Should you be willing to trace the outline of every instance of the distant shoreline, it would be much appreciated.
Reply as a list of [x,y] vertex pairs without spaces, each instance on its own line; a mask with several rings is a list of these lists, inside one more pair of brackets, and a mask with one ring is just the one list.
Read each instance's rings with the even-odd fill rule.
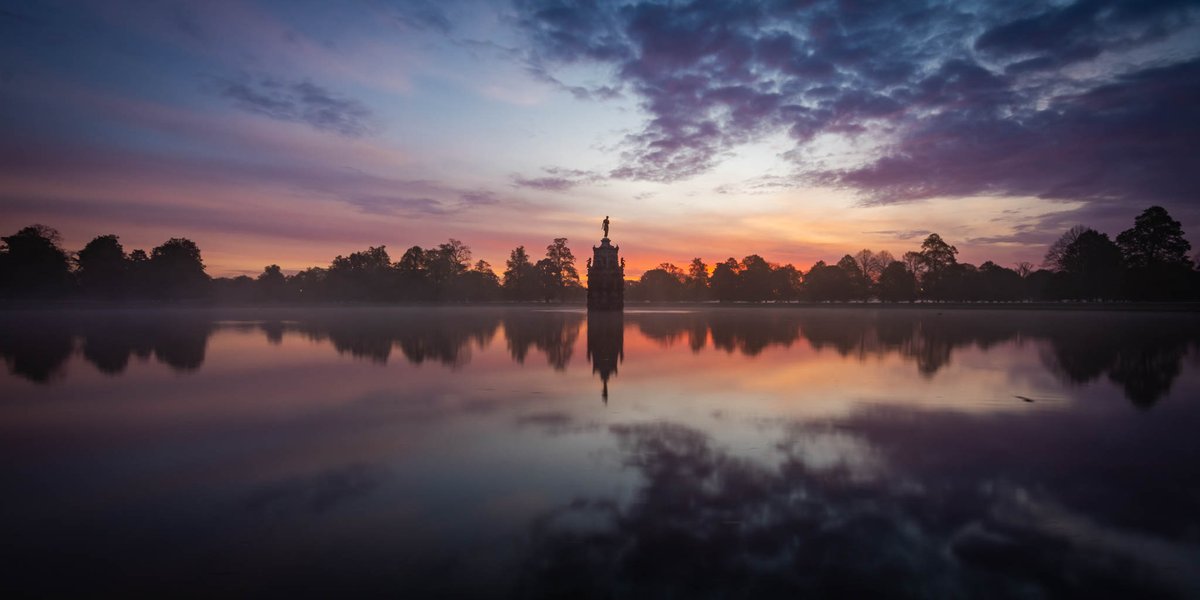
[[[681,302],[643,302],[626,303],[624,312],[651,309],[787,309],[832,309],[903,311],[986,310],[1100,312],[1143,312],[1200,313],[1200,302],[923,302],[901,303],[863,302]],[[394,303],[355,302],[291,303],[219,303],[200,301],[184,301],[167,303],[139,302],[105,302],[51,301],[38,303],[27,301],[21,302],[0,303],[0,313],[55,311],[99,311],[255,309],[259,310],[288,309],[418,308],[422,309],[459,308],[525,308],[536,309],[575,308],[586,310],[586,304],[581,302],[553,303],[528,302]]]

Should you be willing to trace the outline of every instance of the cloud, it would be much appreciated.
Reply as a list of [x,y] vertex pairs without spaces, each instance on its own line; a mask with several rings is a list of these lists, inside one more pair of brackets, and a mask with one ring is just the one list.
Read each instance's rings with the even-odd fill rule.
[[542,167],[547,176],[537,177],[527,177],[516,173],[512,177],[514,186],[535,189],[544,191],[563,192],[580,185],[598,182],[604,179],[603,175],[592,171],[554,167]]
[[579,100],[607,100],[619,98],[623,96],[619,86],[609,85],[575,85],[569,84],[550,74],[545,66],[535,61],[526,66],[526,72],[535,79],[567,92]]
[[514,176],[514,182],[516,186],[548,191],[565,191],[575,186],[577,182],[561,177],[547,177],[527,178],[519,176]]
[[[402,178],[385,172],[391,154],[358,153],[354,142],[338,137],[315,135],[314,146],[292,138],[274,139],[215,120],[194,123],[176,122],[176,126],[207,128],[207,133],[252,152],[264,162],[252,162],[229,157],[201,158],[164,152],[19,137],[0,147],[0,161],[17,168],[5,179],[0,198],[8,213],[60,223],[83,219],[91,236],[97,227],[127,227],[131,221],[195,235],[207,232],[311,241],[346,241],[390,231],[393,221],[372,219],[376,223],[367,229],[356,215],[408,217],[400,222],[415,222],[426,217],[455,215],[505,202],[514,207],[523,204],[484,188],[463,188],[446,181]],[[363,166],[359,168],[337,164],[343,160]],[[61,177],[69,167],[72,177]]]
[[783,190],[799,187],[800,183],[793,177],[766,174],[747,179],[741,182],[721,184],[712,190],[717,194],[744,194],[753,195],[774,193]]
[[1088,91],[1054,98],[1046,109],[1028,113],[1019,119],[974,111],[942,114],[921,121],[890,149],[888,154],[858,168],[820,174],[825,180],[869,191],[871,201],[881,203],[942,196],[996,193],[1088,200],[1143,199],[1147,201],[1186,202],[1194,200],[1200,159],[1192,150],[1200,136],[1200,59],[1176,65],[1140,70]]
[[452,22],[439,3],[426,0],[406,0],[395,5],[394,19],[400,24],[408,28],[420,31],[430,30],[444,34],[449,33],[452,28]]
[[460,192],[458,196],[462,207],[478,207],[498,204],[501,200],[497,194],[493,192],[484,190],[468,191]]
[[427,196],[410,196],[391,194],[362,193],[343,196],[342,200],[366,213],[384,215],[439,216],[496,204],[501,201],[498,195],[491,191],[483,190],[460,191],[439,182],[416,180],[393,182],[400,188],[408,187],[416,191],[427,192],[443,199]]
[[389,195],[357,194],[343,197],[344,202],[352,205],[369,214],[387,215],[404,214],[442,215],[451,211],[444,204],[432,198],[426,197],[408,197]]
[[1104,52],[1159,40],[1173,33],[1189,22],[1189,13],[1195,10],[1195,3],[1184,0],[1127,3],[1099,0],[1082,0],[1067,5],[1050,7],[1032,16],[1016,19],[990,28],[976,39],[973,48],[991,58],[1016,61],[1009,64],[1008,70],[1014,72],[1050,69],[1095,58]]
[[924,237],[929,235],[932,231],[923,230],[887,230],[865,231],[863,234],[888,236],[900,240],[910,240]]
[[220,94],[233,101],[238,108],[278,120],[305,123],[317,129],[332,132],[349,137],[360,137],[373,133],[375,129],[372,123],[373,112],[359,101],[341,96],[308,81],[286,82],[268,78],[263,78],[253,82],[220,81]]
[[[1135,200],[1141,203],[1193,203],[1200,184],[1200,159],[1192,149],[1200,138],[1200,9],[1192,2],[1127,3],[1083,0],[1067,5],[1045,2],[975,6],[929,0],[925,2],[807,3],[803,11],[782,3],[639,2],[596,4],[559,1],[517,3],[518,22],[530,42],[530,61],[555,79],[557,70],[592,65],[614,74],[608,85],[636,97],[647,119],[623,139],[619,164],[606,175],[616,179],[673,182],[711,171],[739,146],[785,131],[796,148],[784,154],[805,182],[860,190],[868,203],[892,203],[940,196],[1023,195],[1094,201]],[[875,145],[854,164],[830,166],[831,144],[869,140]],[[528,182],[547,189],[566,189],[571,182],[546,177]]]

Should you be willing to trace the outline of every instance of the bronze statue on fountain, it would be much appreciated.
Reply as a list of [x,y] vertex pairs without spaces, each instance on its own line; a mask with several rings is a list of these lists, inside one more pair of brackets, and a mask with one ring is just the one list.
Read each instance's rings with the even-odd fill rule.
[[588,288],[588,311],[623,310],[624,284],[624,259],[619,257],[619,246],[612,246],[609,237],[610,222],[607,215],[602,223],[603,236],[600,246],[593,246],[593,257],[587,262]]

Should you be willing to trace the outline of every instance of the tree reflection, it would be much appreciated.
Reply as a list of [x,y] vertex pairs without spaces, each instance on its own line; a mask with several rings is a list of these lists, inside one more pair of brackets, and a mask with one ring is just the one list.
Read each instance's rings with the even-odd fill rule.
[[702,350],[706,344],[709,325],[709,314],[697,312],[670,312],[655,314],[651,317],[635,319],[639,332],[647,338],[655,341],[665,347],[673,346],[686,337],[688,346],[695,352]]
[[[344,310],[304,312],[297,314],[298,319],[286,325],[285,329],[299,332],[313,340],[331,342],[337,351],[383,364],[389,360],[393,348],[398,348],[408,363],[415,364],[431,361],[450,366],[460,366],[469,362],[470,346],[484,347],[490,343],[500,324],[500,315],[493,311],[444,311],[433,309],[428,311],[406,310],[379,312],[368,310]],[[264,326],[264,333],[272,336],[272,331]]]
[[84,358],[106,374],[115,375],[124,371],[133,356],[145,359],[150,357],[153,351],[153,344],[150,338],[132,322],[123,322],[119,319],[106,319],[83,324],[82,332],[83,342],[82,353]]
[[103,319],[80,318],[71,329],[82,337],[82,356],[104,373],[114,375],[121,373],[128,365],[131,358],[136,357],[143,359],[154,358],[178,371],[186,372],[198,369],[205,359],[208,338],[217,326],[204,315],[176,314],[157,314],[150,316],[123,313]]
[[544,311],[515,311],[504,314],[504,328],[507,345],[512,358],[518,363],[523,364],[532,346],[545,353],[548,363],[556,370],[565,370],[570,362],[585,316],[582,312]]
[[1046,367],[1065,381],[1081,385],[1104,375],[1122,387],[1126,396],[1134,405],[1149,407],[1166,395],[1181,371],[1189,345],[1200,342],[1200,318],[1187,314],[1044,311],[931,310],[917,309],[871,310],[867,309],[791,310],[750,309],[674,314],[636,313],[629,316],[643,334],[670,348],[686,336],[693,350],[698,349],[694,341],[706,339],[706,328],[713,348],[754,357],[769,347],[789,347],[801,338],[818,351],[828,350],[861,360],[895,354],[913,361],[919,373],[931,378],[950,363],[955,352],[970,347],[985,349],[1004,342],[1025,341],[1043,344],[1041,357]]
[[736,351],[749,356],[757,355],[767,348],[773,346],[790,347],[800,336],[800,322],[786,313],[774,311],[764,311],[758,314],[749,311],[738,312],[714,312],[709,320],[709,329],[713,347],[731,353]]
[[45,383],[61,375],[63,367],[73,351],[74,344],[72,334],[66,329],[55,327],[29,327],[24,324],[11,323],[6,321],[0,328],[0,354],[11,372],[34,382]]
[[[154,354],[158,360],[179,371],[189,371],[199,369],[205,358],[208,337],[215,328],[214,324],[205,320],[189,319],[173,319],[155,323],[147,335],[151,342]],[[131,352],[140,343],[134,340],[130,347]]]
[[108,314],[29,312],[0,320],[0,351],[13,373],[39,383],[47,382],[59,373],[76,348],[83,358],[105,374],[116,375],[124,371],[133,357],[144,359],[154,358],[178,371],[190,371],[199,368],[204,360],[208,337],[217,326],[203,314],[155,312],[141,315],[122,311]]
[[1117,318],[1107,320],[1103,327],[1082,319],[1061,319],[1049,325],[1046,337],[1049,349],[1041,354],[1047,368],[1075,384],[1087,383],[1105,375],[1112,381],[1121,386],[1127,399],[1140,408],[1148,408],[1166,395],[1179,375],[1189,346],[1200,340],[1195,319],[1155,315],[1145,315],[1140,318]]
[[566,370],[577,348],[582,324],[588,319],[587,353],[594,372],[600,373],[604,388],[624,355],[624,324],[626,320],[644,337],[667,349],[683,344],[695,354],[707,348],[750,356],[804,342],[816,350],[863,361],[897,355],[911,362],[919,374],[932,378],[953,361],[956,353],[969,348],[987,349],[1002,342],[1029,343],[1051,373],[1072,384],[1085,384],[1103,376],[1119,386],[1134,405],[1149,408],[1169,393],[1191,348],[1200,347],[1200,316],[1184,314],[1060,311],[896,309],[724,309],[683,312],[634,312],[609,320],[572,311],[431,308],[427,309],[380,309],[278,310],[239,316],[256,318],[222,321],[203,311],[12,312],[0,321],[0,353],[12,373],[36,382],[48,382],[60,374],[73,351],[108,375],[122,373],[134,357],[156,359],[179,371],[197,370],[205,358],[208,336],[219,327],[261,331],[270,344],[280,344],[289,333],[331,344],[338,352],[386,365],[396,349],[410,365],[431,361],[457,368],[469,362],[472,348],[486,348],[501,330],[510,357],[522,365],[531,351],[539,351],[554,370]]

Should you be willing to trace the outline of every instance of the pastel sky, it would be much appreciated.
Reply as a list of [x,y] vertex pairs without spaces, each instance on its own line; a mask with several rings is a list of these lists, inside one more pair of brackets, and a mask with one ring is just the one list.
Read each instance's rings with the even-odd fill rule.
[[664,260],[682,265],[695,255],[712,262],[753,253],[802,268],[864,248],[904,253],[933,230],[959,248],[961,261],[1040,262],[1046,246],[1073,224],[1086,224],[1115,236],[1149,205],[1164,205],[1200,245],[1200,1],[996,1],[593,2],[363,1],[328,2],[0,1],[0,233],[40,221],[61,230],[66,248],[76,250],[97,234],[117,233],[128,251],[184,236],[198,242],[212,276],[254,274],[273,262],[292,272],[371,245],[386,244],[395,260],[405,248],[459,238],[500,270],[511,248],[522,243],[537,257],[553,237],[567,237],[581,262],[610,214],[613,239],[629,258],[631,277]]

